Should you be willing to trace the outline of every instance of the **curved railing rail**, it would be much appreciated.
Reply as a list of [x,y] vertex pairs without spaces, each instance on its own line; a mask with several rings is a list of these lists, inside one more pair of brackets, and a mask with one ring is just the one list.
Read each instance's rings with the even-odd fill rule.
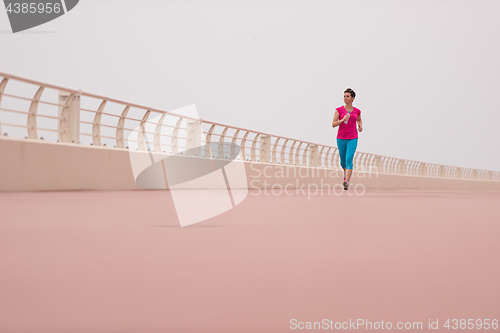
[[[213,151],[208,148],[210,142],[230,142],[240,146],[242,160],[264,163],[329,168],[339,167],[339,155],[336,147],[319,144],[223,124],[200,119],[79,90],[38,81],[0,71],[0,133],[22,138],[94,145],[129,149],[148,150],[161,153],[174,154],[185,151],[193,151],[197,156],[225,159],[235,159],[234,145],[218,145],[219,151]],[[360,152],[356,152],[354,159],[355,170],[363,170],[367,172],[421,176],[500,181],[500,172],[428,163]],[[135,136],[129,136],[137,128],[144,129]],[[4,115],[9,113],[9,122],[3,122]],[[197,151],[191,148],[208,147]]]

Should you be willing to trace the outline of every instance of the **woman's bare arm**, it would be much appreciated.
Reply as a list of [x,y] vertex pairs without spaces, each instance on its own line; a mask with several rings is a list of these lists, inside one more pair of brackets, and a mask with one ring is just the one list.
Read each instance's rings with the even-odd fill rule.
[[357,119],[358,129],[359,132],[362,132],[363,130],[361,115],[359,115]]
[[349,114],[346,114],[343,119],[339,120],[339,114],[337,110],[336,109],[334,116],[332,124],[332,128],[333,126],[334,128],[341,124],[342,122],[349,119]]

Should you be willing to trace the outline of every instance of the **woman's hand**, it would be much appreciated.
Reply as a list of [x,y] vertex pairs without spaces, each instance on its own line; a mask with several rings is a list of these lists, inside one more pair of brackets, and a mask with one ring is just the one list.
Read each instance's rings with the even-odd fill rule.
[[361,132],[363,131],[363,129],[362,125],[358,125],[358,131]]
[[350,114],[348,113],[343,117],[342,121],[345,121],[349,120],[350,116]]

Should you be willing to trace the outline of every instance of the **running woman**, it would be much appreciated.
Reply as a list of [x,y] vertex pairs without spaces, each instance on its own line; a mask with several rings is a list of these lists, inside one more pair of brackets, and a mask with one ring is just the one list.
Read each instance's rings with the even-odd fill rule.
[[361,111],[352,105],[356,95],[352,89],[347,88],[344,93],[344,101],[345,105],[337,108],[335,112],[332,124],[333,128],[339,126],[337,137],[337,144],[341,162],[341,165],[344,171],[344,183],[343,181],[344,190],[348,190],[353,169],[353,158],[357,147],[358,137],[358,131],[362,132],[363,129],[361,115]]

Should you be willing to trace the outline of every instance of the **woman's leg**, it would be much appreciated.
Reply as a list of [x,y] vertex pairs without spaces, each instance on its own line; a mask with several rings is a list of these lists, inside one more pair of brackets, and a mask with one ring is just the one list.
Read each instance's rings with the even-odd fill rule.
[[347,179],[349,182],[353,171],[353,159],[357,146],[358,139],[350,139],[352,140],[347,140],[346,147],[346,160],[345,160],[347,172]]
[[338,139],[337,140],[337,144],[340,160],[341,167],[345,170],[346,168],[346,160],[347,142],[350,140]]

